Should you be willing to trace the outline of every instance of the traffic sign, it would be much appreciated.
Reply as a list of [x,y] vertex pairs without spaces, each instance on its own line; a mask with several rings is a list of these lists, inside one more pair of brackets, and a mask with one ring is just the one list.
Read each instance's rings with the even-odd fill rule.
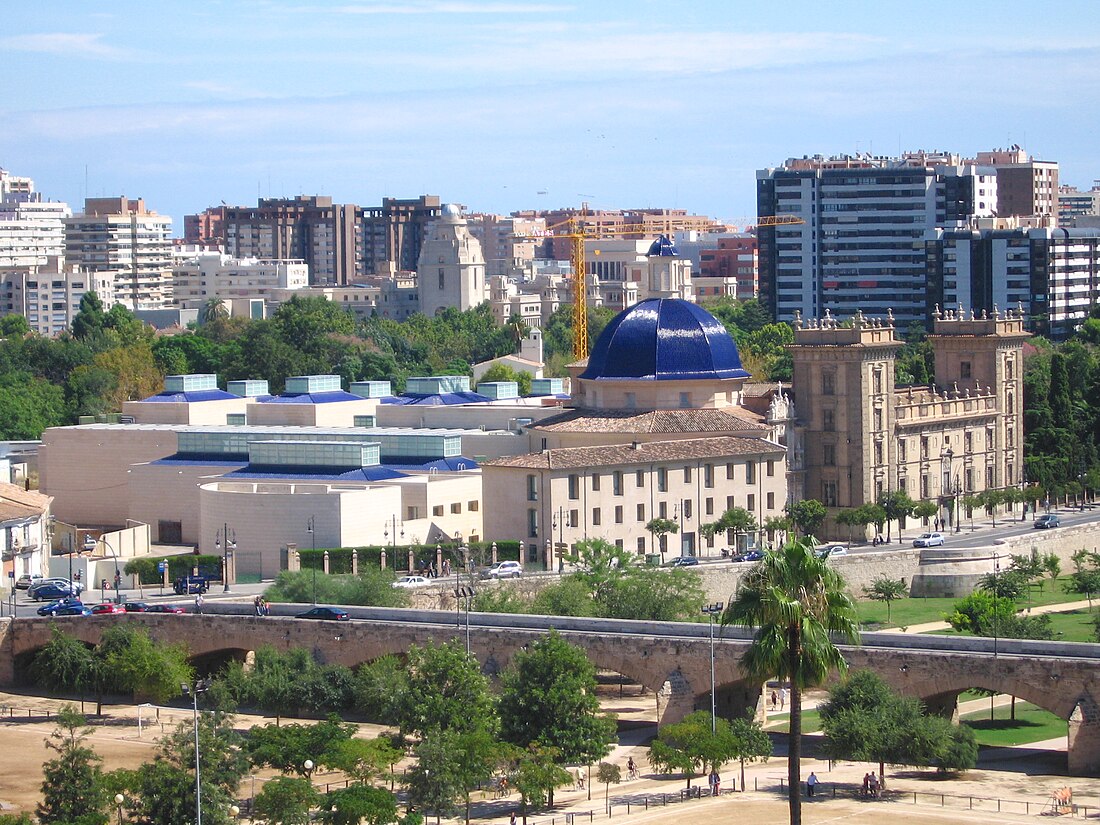
[[158,572],[164,573],[168,568],[168,563],[163,561],[158,563]]

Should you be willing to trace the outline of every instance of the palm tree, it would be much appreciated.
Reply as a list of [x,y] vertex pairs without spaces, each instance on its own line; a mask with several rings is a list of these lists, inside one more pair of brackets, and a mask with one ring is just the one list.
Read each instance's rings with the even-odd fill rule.
[[226,302],[221,297],[212,297],[205,302],[203,306],[201,316],[203,323],[211,322],[221,318],[228,317],[230,313]]
[[801,694],[804,688],[820,685],[832,670],[846,672],[847,665],[834,641],[854,643],[858,638],[858,620],[853,601],[847,593],[843,580],[832,566],[816,556],[812,541],[804,538],[789,542],[780,550],[769,551],[745,576],[722,618],[722,625],[734,624],[757,629],[752,643],[741,661],[748,674],[762,682],[774,676],[790,682],[790,723],[788,767],[790,824],[800,825]]

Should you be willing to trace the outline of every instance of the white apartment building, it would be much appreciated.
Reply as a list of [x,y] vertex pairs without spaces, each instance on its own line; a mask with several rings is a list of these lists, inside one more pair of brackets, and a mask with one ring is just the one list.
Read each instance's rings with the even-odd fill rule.
[[15,314],[25,316],[32,331],[44,336],[55,336],[69,329],[74,316],[79,312],[81,300],[86,292],[95,291],[107,308],[114,304],[114,276],[112,272],[84,272],[64,264],[61,258],[55,256],[47,259],[44,265],[6,270],[0,268],[0,316]]
[[240,298],[270,298],[276,290],[296,291],[309,285],[308,264],[300,260],[236,259],[223,253],[204,251],[176,261],[172,268],[173,297],[176,304],[183,308],[202,308],[210,299],[219,298],[228,302]]
[[146,209],[143,199],[119,198],[86,198],[84,212],[65,219],[65,262],[94,273],[112,272],[115,276],[115,301],[133,310],[165,308],[172,300],[171,218]]

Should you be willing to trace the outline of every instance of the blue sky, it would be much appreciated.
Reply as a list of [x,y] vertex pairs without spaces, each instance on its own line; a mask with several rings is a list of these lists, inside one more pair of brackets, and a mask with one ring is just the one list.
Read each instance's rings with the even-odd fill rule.
[[535,0],[208,0],[90,3],[85,0],[44,0],[38,3],[2,3],[0,49],[6,60],[0,107],[0,167],[34,177],[45,195],[78,205],[86,194],[143,197],[151,208],[176,218],[220,202],[251,205],[259,195],[326,194],[341,202],[378,203],[383,196],[410,197],[429,192],[486,212],[590,203],[597,208],[669,206],[731,219],[754,214],[754,170],[805,154],[929,147],[971,153],[1016,142],[1041,158],[1061,161],[1063,181],[1086,187],[1100,174],[1100,4],[1093,0],[1022,2],[694,2]]

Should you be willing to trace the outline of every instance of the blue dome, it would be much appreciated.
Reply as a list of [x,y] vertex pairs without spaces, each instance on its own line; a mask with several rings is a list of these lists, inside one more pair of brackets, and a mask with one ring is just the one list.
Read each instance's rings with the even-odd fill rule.
[[679,257],[679,252],[667,235],[661,235],[652,243],[647,253],[647,257]]
[[679,299],[648,299],[626,309],[609,322],[591,352],[586,370],[580,375],[582,379],[684,380],[748,378],[749,374],[743,369],[736,346],[724,326],[706,310],[693,303]]

